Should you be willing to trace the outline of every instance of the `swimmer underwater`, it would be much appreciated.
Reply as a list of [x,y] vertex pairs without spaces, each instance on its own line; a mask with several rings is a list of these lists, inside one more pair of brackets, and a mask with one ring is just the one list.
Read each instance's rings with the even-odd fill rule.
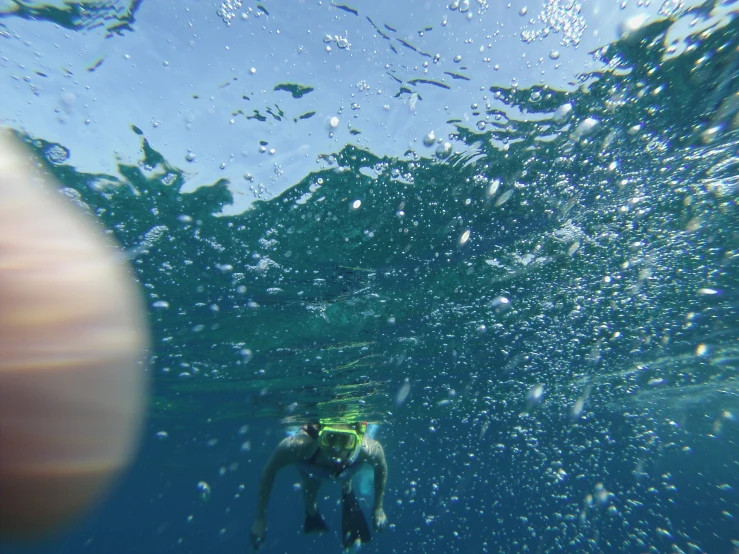
[[380,443],[367,435],[367,423],[361,422],[336,424],[316,423],[303,426],[297,433],[282,440],[273,453],[262,471],[259,487],[256,516],[251,531],[252,545],[256,551],[264,543],[266,534],[266,513],[270,495],[277,472],[286,466],[296,465],[302,481],[306,514],[304,528],[304,533],[322,533],[329,530],[317,507],[317,495],[323,480],[334,480],[342,483],[342,541],[345,548],[371,541],[370,531],[359,504],[353,492],[351,479],[366,462],[374,467],[374,506],[372,512],[375,531],[384,531],[388,523],[382,506],[387,478],[387,466],[383,449]]

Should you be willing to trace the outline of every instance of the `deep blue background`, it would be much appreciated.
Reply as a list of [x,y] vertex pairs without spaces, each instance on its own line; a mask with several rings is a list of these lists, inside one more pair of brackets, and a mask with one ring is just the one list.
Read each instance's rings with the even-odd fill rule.
[[[481,440],[475,424],[451,420],[425,423],[420,419],[408,426],[380,429],[390,469],[385,506],[392,527],[363,548],[369,552],[511,552],[548,550],[554,547],[582,551],[640,551],[624,542],[630,534],[654,535],[654,529],[667,527],[666,522],[681,530],[683,536],[647,541],[661,551],[669,551],[674,542],[699,544],[704,552],[732,552],[729,540],[736,532],[735,520],[721,512],[737,513],[737,462],[722,455],[728,445],[734,445],[739,437],[737,426],[727,426],[719,436],[707,437],[710,426],[697,423],[690,434],[677,429],[675,437],[690,438],[690,452],[667,441],[646,459],[642,476],[635,474],[629,451],[635,429],[619,415],[591,415],[592,427],[610,428],[609,445],[594,456],[592,451],[563,452],[564,468],[589,468],[588,473],[570,472],[565,484],[548,486],[543,474],[522,473],[522,468],[536,466],[530,459],[538,450],[525,450],[523,441],[509,440],[505,450],[498,445],[511,431],[491,425]],[[249,533],[254,511],[258,473],[274,445],[284,436],[284,428],[253,420],[244,436],[229,424],[186,434],[173,434],[165,441],[149,438],[134,466],[97,511],[53,541],[24,547],[3,545],[5,554],[104,552],[110,553],[201,552],[250,552]],[[268,538],[262,552],[339,552],[339,487],[331,482],[322,489],[320,508],[333,532],[324,536],[302,535],[303,509],[301,493],[293,488],[299,477],[292,467],[278,474],[268,513]],[[562,494],[584,498],[600,483],[617,496],[610,503],[618,513],[609,513],[606,506],[588,508],[586,518],[568,522],[564,533],[555,514],[566,513],[569,502]],[[562,446],[580,444],[565,416],[558,427],[541,428]],[[643,503],[625,520],[623,500],[627,496]],[[196,479],[208,481],[212,492],[208,502],[201,499]],[[253,443],[250,452],[239,451],[245,437]],[[546,414],[539,414],[546,426],[558,421]],[[158,426],[151,426],[148,436],[152,438]],[[734,491],[717,489],[727,483]],[[217,438],[215,446],[205,444]]]

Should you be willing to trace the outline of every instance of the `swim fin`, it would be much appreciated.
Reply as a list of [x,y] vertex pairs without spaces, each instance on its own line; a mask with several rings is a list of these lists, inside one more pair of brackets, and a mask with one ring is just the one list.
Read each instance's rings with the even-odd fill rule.
[[329,529],[319,511],[317,511],[313,516],[306,514],[304,526],[304,531],[306,534],[317,533],[321,533],[328,532]]
[[348,549],[355,545],[357,539],[362,544],[370,542],[371,536],[369,528],[359,503],[353,491],[342,492],[342,535],[344,547]]

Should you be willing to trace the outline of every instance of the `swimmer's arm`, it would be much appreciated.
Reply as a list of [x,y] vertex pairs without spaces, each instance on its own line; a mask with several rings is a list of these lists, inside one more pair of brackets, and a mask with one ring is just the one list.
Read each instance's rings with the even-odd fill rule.
[[304,459],[309,458],[311,450],[315,449],[314,443],[313,439],[302,434],[284,438],[273,453],[264,468],[261,474],[259,485],[256,519],[264,520],[266,516],[267,507],[276,475],[282,468],[296,463]]
[[387,479],[387,466],[383,448],[381,444],[373,439],[367,439],[366,445],[367,461],[374,466],[374,481],[375,485],[374,502],[374,510],[382,509]]

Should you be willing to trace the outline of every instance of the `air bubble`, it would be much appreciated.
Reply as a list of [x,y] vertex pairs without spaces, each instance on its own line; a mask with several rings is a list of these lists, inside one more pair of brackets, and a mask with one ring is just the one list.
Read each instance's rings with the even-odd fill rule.
[[74,93],[67,91],[62,94],[61,97],[62,102],[68,109],[75,105],[77,99]]
[[541,384],[537,384],[528,391],[527,397],[527,401],[529,405],[537,404],[543,397],[544,393],[544,386]]
[[589,117],[579,123],[572,135],[572,140],[578,141],[589,136],[596,130],[600,123],[600,121],[594,118]]
[[441,159],[446,159],[451,155],[452,151],[452,146],[450,142],[446,142],[440,145],[439,145],[436,151],[436,156]]
[[197,488],[199,492],[201,500],[204,502],[210,501],[211,491],[210,487],[206,481],[201,481],[197,484]]
[[501,206],[507,202],[511,197],[513,194],[514,190],[515,189],[511,188],[509,189],[499,196],[495,203],[496,208],[497,207]]
[[340,49],[348,49],[351,45],[347,37],[337,37],[336,41],[337,45]]
[[567,103],[558,107],[555,111],[553,115],[553,120],[557,123],[564,123],[570,116],[572,112],[573,108],[572,104]]
[[697,293],[703,295],[714,295],[718,294],[718,291],[714,289],[708,288],[702,288],[697,291]]
[[395,402],[397,406],[402,405],[405,401],[410,393],[411,387],[410,380],[406,379],[403,384],[397,392]]
[[648,16],[644,13],[640,13],[619,23],[618,28],[618,33],[621,40],[629,40],[640,34],[639,32],[644,26],[648,18]]
[[487,191],[487,195],[490,199],[491,198],[496,194],[500,185],[500,180],[496,179],[491,182],[489,187]]
[[61,164],[66,161],[69,157],[70,153],[68,149],[58,144],[55,144],[48,147],[45,152],[45,155],[49,162],[55,165]]

